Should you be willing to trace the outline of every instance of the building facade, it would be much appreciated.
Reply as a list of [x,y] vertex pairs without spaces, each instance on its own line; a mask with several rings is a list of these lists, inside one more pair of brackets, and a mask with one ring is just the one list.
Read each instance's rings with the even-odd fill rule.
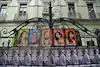
[[[84,65],[81,67],[89,67],[87,66],[99,67],[100,61],[100,49],[99,51],[98,47],[86,47],[89,46],[99,46],[100,48],[100,37],[99,39],[100,33],[100,0],[0,0],[0,66],[2,67],[4,64],[4,66],[9,65],[9,67],[16,66],[37,66],[35,67],[42,66],[62,66],[66,67],[72,65],[71,67],[74,65],[74,66],[79,67],[78,65]],[[40,46],[42,43],[40,40],[42,40],[45,38],[45,35],[37,34],[36,33],[36,32],[43,31],[39,33],[43,33],[46,29],[48,31],[45,31],[50,33],[48,34],[53,34],[58,29],[62,34],[62,29],[64,32],[70,30],[74,31],[76,38],[77,46],[83,46],[81,47],[56,47],[58,48],[54,47],[48,48],[51,47],[47,44],[49,46],[47,47],[36,47],[28,46],[32,44],[33,45],[38,43]],[[26,32],[30,31],[33,36],[37,35],[41,37],[42,39],[38,40],[39,37],[33,38],[32,43],[28,40],[30,42],[23,42],[25,43],[23,47],[21,47],[19,46],[23,43],[22,41],[20,45],[19,42],[21,35],[22,37],[21,33],[22,31]],[[55,19],[56,20],[54,24],[52,29],[50,29],[48,23],[47,24],[46,20],[51,20],[49,19],[50,13],[49,15],[49,10],[50,4],[49,6],[50,1],[52,5],[52,21],[53,23]],[[55,42],[55,39],[52,39],[53,37],[49,37],[51,40],[49,40],[45,39],[46,42],[47,43],[51,42],[49,41]],[[67,21],[62,21],[61,20],[59,24],[59,18],[67,19]],[[29,33],[27,36],[24,32],[24,36],[28,37],[28,36],[32,39]],[[39,18],[40,19],[39,22],[35,21]],[[68,21],[70,19],[72,19],[72,21]],[[75,21],[74,23],[72,22],[74,20]],[[35,32],[34,34],[32,34],[34,31]],[[53,44],[55,43],[51,43],[49,44]],[[89,33],[89,34],[86,33],[90,32]],[[45,42],[43,43],[44,45],[45,43]],[[37,40],[36,42],[34,41]],[[10,47],[13,46],[15,47]],[[42,21],[41,19],[42,17]]]
[[[28,19],[37,17],[44,18],[48,19],[49,13],[49,4],[48,6],[49,1],[43,0],[4,0],[6,1],[1,0],[0,3],[1,8],[0,9],[0,15],[1,13],[0,18],[0,29],[2,30],[3,28],[7,28],[8,32],[9,31],[16,27],[21,23],[26,20],[28,20]],[[52,4],[53,19],[57,19],[63,17],[71,18],[74,19],[85,27],[92,31],[93,32],[95,32],[95,30],[100,28],[100,3],[99,5],[100,1],[98,0],[70,0],[72,1],[68,0],[51,0]],[[82,41],[82,43],[84,46],[87,45],[87,41],[91,40],[93,39],[95,43],[96,46],[97,44],[96,38],[94,38],[90,36],[90,37],[85,33],[80,30],[81,37]],[[30,24],[25,27],[26,28],[32,29],[31,28],[37,29],[38,26],[39,26],[40,28],[41,24],[39,24],[36,26],[32,27],[32,24]],[[73,26],[72,24],[65,22],[69,25],[67,27],[66,25],[65,28],[68,28],[68,27],[69,26],[69,28],[74,28],[74,29],[79,30],[76,26]],[[55,24],[59,26],[57,27],[58,26],[54,26],[57,28],[61,28],[63,27],[58,24]],[[6,39],[1,39],[1,43],[2,42]],[[1,31],[1,36],[3,36],[2,32]],[[5,36],[9,35],[10,34],[6,34]],[[34,26],[34,23],[33,24]]]

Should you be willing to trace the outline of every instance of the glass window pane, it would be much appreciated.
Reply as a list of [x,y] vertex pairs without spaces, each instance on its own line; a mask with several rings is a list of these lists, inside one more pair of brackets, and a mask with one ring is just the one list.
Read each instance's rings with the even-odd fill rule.
[[2,4],[1,7],[0,11],[0,15],[6,14],[6,12],[7,4]]
[[20,16],[25,16],[26,15],[27,5],[28,4],[20,4]]

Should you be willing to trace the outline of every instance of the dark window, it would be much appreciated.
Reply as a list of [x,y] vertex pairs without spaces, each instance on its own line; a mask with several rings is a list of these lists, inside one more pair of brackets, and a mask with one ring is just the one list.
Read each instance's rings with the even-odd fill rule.
[[96,17],[94,10],[93,5],[92,3],[88,4],[87,5],[87,6],[89,14],[90,19],[95,19]]
[[6,13],[7,4],[2,4],[0,10],[0,15],[5,15]]
[[27,4],[20,4],[19,16],[25,16],[27,12]]
[[95,46],[94,43],[94,42],[91,38],[91,41],[87,41],[87,46]]
[[75,11],[75,7],[74,3],[69,3],[68,6],[68,11],[69,9],[68,16],[71,17],[75,17],[76,16]]

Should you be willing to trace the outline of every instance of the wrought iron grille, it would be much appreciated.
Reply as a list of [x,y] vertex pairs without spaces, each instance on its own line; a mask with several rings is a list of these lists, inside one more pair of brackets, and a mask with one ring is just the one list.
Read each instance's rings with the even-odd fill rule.
[[31,67],[36,66],[36,67],[41,66],[51,66],[49,67],[54,66],[52,67],[57,66],[63,66],[67,67],[72,66],[81,67],[85,66],[83,67],[90,66],[95,67],[100,66],[100,55],[97,47],[77,47],[79,48],[73,47],[51,47],[53,48],[41,47],[42,48],[38,47],[34,47],[30,46],[32,47],[26,46],[28,47],[8,47],[10,48],[4,47],[0,48],[0,66],[19,66],[17,67],[23,66],[27,66]]

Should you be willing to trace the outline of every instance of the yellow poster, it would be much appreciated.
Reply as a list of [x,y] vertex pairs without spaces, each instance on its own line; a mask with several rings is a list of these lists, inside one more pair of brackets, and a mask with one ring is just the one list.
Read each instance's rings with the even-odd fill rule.
[[27,46],[28,44],[28,29],[21,29],[20,31],[19,29],[17,40],[17,46]]

